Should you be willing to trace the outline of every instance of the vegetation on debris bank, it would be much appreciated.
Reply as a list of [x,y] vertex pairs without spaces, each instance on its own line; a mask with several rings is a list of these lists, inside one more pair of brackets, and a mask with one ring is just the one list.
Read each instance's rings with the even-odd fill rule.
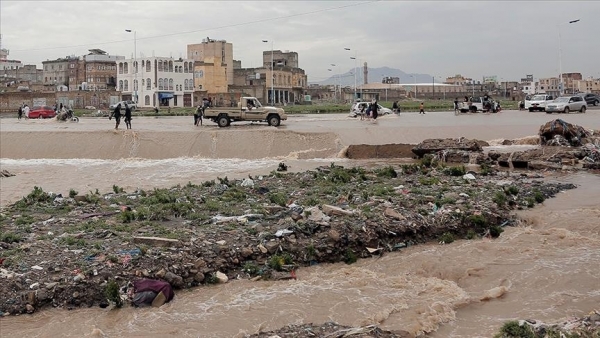
[[549,325],[530,320],[524,321],[507,321],[493,338],[595,338],[600,337],[600,326],[596,324],[595,318],[591,316],[600,317],[597,313],[592,315],[572,320],[566,325],[557,324]]
[[[395,251],[410,245],[432,240],[447,244],[460,238],[499,237],[505,226],[514,222],[510,210],[532,207],[560,191],[574,186],[545,183],[518,174],[510,178],[492,172],[469,180],[456,174],[465,172],[462,167],[452,170],[438,163],[386,166],[373,169],[347,168],[333,164],[310,171],[295,173],[273,171],[270,175],[248,177],[242,180],[231,180],[226,177],[204,182],[191,182],[171,188],[129,191],[115,185],[110,193],[90,192],[84,195],[70,189],[63,195],[48,193],[39,187],[3,211],[0,220],[0,246],[5,268],[27,271],[21,283],[0,283],[0,312],[23,313],[26,303],[19,293],[27,278],[39,283],[50,283],[49,275],[30,268],[42,264],[44,270],[53,271],[52,278],[63,281],[60,295],[51,302],[40,302],[38,306],[53,304],[85,304],[70,297],[76,290],[89,305],[111,299],[115,303],[113,286],[105,283],[114,278],[117,284],[123,284],[123,276],[141,276],[164,279],[179,288],[219,282],[219,272],[232,276],[270,278],[275,279],[299,267],[325,262],[354,263],[358,259]],[[136,237],[158,237],[159,243],[136,242]],[[77,284],[85,278],[87,289]],[[510,185],[497,183],[512,180]]]

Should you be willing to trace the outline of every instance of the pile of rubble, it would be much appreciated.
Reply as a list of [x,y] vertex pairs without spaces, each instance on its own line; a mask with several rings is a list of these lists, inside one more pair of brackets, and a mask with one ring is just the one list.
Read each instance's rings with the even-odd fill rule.
[[372,325],[363,327],[350,327],[339,325],[335,323],[328,322],[321,325],[306,324],[302,325],[290,325],[275,331],[263,332],[251,335],[247,335],[246,338],[305,338],[322,337],[339,338],[343,337],[362,338],[404,338],[413,337],[408,332],[402,331],[386,331]]
[[[417,157],[444,163],[463,163],[477,165],[533,169],[600,169],[600,137],[594,132],[558,119],[541,126],[539,132],[539,148],[520,151],[502,152],[492,150],[486,153],[482,147],[489,146],[483,141],[463,139],[428,139],[417,145],[412,150]],[[510,145],[514,142],[504,141],[504,145]]]
[[587,315],[580,317],[571,317],[557,323],[551,324],[529,319],[528,320],[512,321],[507,323],[503,326],[498,334],[494,336],[495,338],[526,337],[536,338],[557,337],[600,337],[600,311],[593,311]]
[[48,306],[70,308],[108,305],[105,291],[113,281],[119,289],[138,279],[161,279],[177,289],[224,282],[239,278],[276,280],[294,278],[296,268],[326,262],[352,262],[427,241],[447,243],[457,238],[497,237],[505,226],[515,223],[511,210],[530,208],[561,191],[576,186],[544,182],[541,175],[534,173],[522,174],[490,171],[483,174],[465,172],[464,168],[433,167],[419,164],[381,167],[371,170],[332,165],[312,171],[285,174],[278,172],[234,181],[227,178],[165,189],[128,192],[114,185],[112,193],[101,194],[97,191],[83,195],[71,190],[67,196],[48,192],[36,187],[31,193],[7,208],[0,215],[0,314],[30,313]]

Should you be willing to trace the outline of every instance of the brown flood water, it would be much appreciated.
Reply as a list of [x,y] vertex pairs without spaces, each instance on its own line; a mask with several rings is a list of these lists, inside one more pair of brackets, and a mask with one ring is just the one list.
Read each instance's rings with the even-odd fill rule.
[[[406,330],[415,334],[433,337],[491,337],[506,320],[517,318],[532,318],[548,321],[557,320],[567,315],[581,315],[600,305],[600,211],[600,177],[589,172],[557,178],[580,186],[546,201],[543,206],[521,213],[527,224],[509,228],[496,240],[461,240],[448,245],[433,244],[416,246],[375,259],[364,259],[352,265],[324,264],[298,270],[298,280],[273,282],[234,280],[222,285],[178,291],[174,301],[160,308],[111,310],[96,308],[71,311],[56,309],[43,311],[32,316],[0,318],[0,337],[240,337],[247,333],[276,329],[291,323],[318,323],[333,321],[346,325],[377,324],[386,329]],[[47,190],[66,193],[70,187],[82,192],[97,188],[106,193],[114,183],[128,190],[185,183],[189,180],[195,183],[218,176],[240,177],[269,173],[282,160],[298,171],[333,162],[345,165],[369,165],[393,162],[387,161],[351,161],[338,158],[334,154],[345,145],[360,143],[366,136],[355,127],[345,127],[338,131],[320,117],[314,120],[314,130],[325,126],[328,134],[333,128],[338,137],[328,135],[313,143],[307,129],[311,122],[302,119],[296,127],[301,134],[292,137],[304,142],[310,156],[300,160],[295,154],[279,155],[258,159],[185,157],[171,159],[149,156],[155,160],[135,158],[103,159],[102,149],[90,152],[99,155],[75,160],[52,154],[51,147],[41,145],[46,156],[5,156],[6,147],[2,146],[2,167],[18,175],[1,181],[1,204],[5,205],[30,191],[35,184]],[[385,123],[383,118],[375,128],[364,124],[371,144],[392,143],[404,132],[411,133],[411,126],[375,129]],[[488,131],[489,138],[500,138],[503,131],[516,138],[534,134],[514,125],[513,116],[506,114],[502,125],[496,125]],[[474,137],[466,125],[438,129],[443,133]],[[17,144],[33,142],[16,134],[5,134],[7,124],[2,120],[2,140],[17,138]],[[415,125],[418,115],[397,117]],[[528,115],[527,125],[535,125],[539,115]],[[415,143],[435,132],[413,137],[410,142]],[[474,124],[461,115],[460,124]],[[318,149],[329,148],[327,156]],[[15,132],[22,126],[8,126]],[[125,152],[133,148],[126,144]],[[254,126],[243,126],[240,131]],[[27,154],[26,147],[20,153]]]

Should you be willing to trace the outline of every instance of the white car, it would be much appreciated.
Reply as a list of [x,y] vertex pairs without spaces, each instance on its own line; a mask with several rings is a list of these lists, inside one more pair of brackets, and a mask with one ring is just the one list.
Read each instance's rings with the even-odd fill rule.
[[542,94],[536,94],[528,100],[526,98],[525,103],[525,109],[529,110],[529,112],[538,111],[545,111],[545,108],[548,103],[554,99],[552,95]]
[[[349,117],[355,117],[360,116],[361,112],[362,111],[364,107],[364,112],[366,113],[367,108],[370,103],[371,102],[357,102],[352,105]],[[378,113],[379,115],[383,115],[392,114],[393,113],[391,109],[383,107],[382,106],[378,104]]]
[[546,105],[546,113],[550,114],[554,112],[561,113],[568,113],[572,111],[578,111],[585,114],[587,108],[587,104],[583,97],[579,96],[567,96],[565,97],[560,97],[554,100]]
[[127,104],[132,111],[133,111],[137,109],[137,105],[135,102],[131,101],[121,101],[109,106],[110,109],[113,110],[117,107],[118,104],[121,104],[121,108],[124,109],[125,109],[125,104]]

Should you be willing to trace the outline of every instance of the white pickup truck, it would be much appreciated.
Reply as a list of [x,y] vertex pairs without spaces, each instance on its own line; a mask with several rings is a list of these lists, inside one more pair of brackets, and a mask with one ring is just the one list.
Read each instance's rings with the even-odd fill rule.
[[287,120],[287,116],[285,112],[282,108],[263,106],[257,98],[253,97],[242,97],[236,108],[207,108],[203,113],[203,119],[209,119],[218,124],[219,127],[229,127],[232,122],[239,121],[266,122],[271,126],[278,127],[282,120]]
[[525,109],[529,110],[529,112],[538,111],[545,111],[546,105],[550,102],[554,100],[553,96],[552,95],[544,94],[536,94],[531,97],[530,98],[525,100]]
[[475,113],[479,111],[484,112],[497,112],[497,102],[493,101],[491,97],[471,97],[468,102],[460,102],[458,108],[461,113],[465,113],[470,112]]

